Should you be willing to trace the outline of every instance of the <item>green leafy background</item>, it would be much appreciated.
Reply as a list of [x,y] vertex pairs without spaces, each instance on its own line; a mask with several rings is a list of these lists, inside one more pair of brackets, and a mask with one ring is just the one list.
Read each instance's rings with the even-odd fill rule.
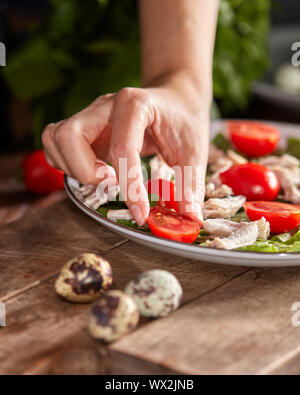
[[[33,113],[33,129],[36,145],[40,144],[41,131],[47,123],[68,117],[86,106],[99,95],[117,90],[125,86],[140,86],[140,55],[137,5],[135,0],[50,0],[51,12],[41,26],[32,30],[30,40],[8,59],[7,67],[3,69],[4,76],[14,96],[31,102]],[[252,81],[263,73],[268,63],[267,52],[267,43],[269,24],[270,0],[221,0],[217,32],[213,71],[214,77],[214,96],[223,114],[247,106]],[[218,114],[217,107],[213,106],[213,114]]]

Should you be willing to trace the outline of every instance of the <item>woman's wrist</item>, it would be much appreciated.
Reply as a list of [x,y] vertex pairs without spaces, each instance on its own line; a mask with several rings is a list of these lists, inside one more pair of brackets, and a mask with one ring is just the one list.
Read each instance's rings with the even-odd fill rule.
[[144,88],[164,88],[173,91],[185,101],[191,104],[192,107],[201,109],[201,111],[206,111],[209,113],[212,100],[212,77],[209,77],[204,80],[199,78],[193,73],[187,70],[182,70],[173,72],[175,71],[165,73],[155,77],[155,78],[144,79],[142,86]]

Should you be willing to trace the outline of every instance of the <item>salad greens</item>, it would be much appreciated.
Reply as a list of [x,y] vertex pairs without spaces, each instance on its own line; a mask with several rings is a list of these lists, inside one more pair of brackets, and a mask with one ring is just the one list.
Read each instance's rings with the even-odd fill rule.
[[225,152],[226,153],[230,147],[230,143],[226,137],[225,137],[223,133],[219,133],[214,137],[213,142],[213,144],[219,149]]
[[289,233],[286,233],[272,237],[271,240],[257,240],[254,244],[236,249],[240,251],[259,252],[281,253],[288,252],[300,252],[300,230],[297,230],[293,236],[293,232]]
[[298,159],[300,159],[300,140],[296,138],[292,137],[289,137],[287,141],[287,146],[286,153],[291,155],[297,158]]
[[[235,249],[238,251],[242,251],[266,253],[279,253],[300,252],[300,227],[292,231],[276,235],[267,240],[257,240],[254,244]],[[98,211],[106,218],[108,210],[118,210],[127,208],[126,203],[118,196],[116,200],[98,208]],[[288,146],[285,152],[286,152],[300,159],[300,140],[296,138],[289,138],[287,144]],[[227,138],[220,132],[213,140],[213,144],[218,148],[222,150],[226,153],[231,145]],[[194,243],[195,244],[205,247],[207,241],[212,237],[203,229],[201,229],[198,237]],[[138,227],[134,221],[117,219],[117,223],[136,229],[141,230],[146,232],[150,232],[149,228],[145,226]],[[242,207],[234,216],[230,218],[231,221],[242,222],[249,222],[249,219],[244,209]],[[145,175],[150,175],[150,169],[149,162],[152,157],[142,158],[142,165]],[[160,196],[149,194],[150,207],[156,206]]]

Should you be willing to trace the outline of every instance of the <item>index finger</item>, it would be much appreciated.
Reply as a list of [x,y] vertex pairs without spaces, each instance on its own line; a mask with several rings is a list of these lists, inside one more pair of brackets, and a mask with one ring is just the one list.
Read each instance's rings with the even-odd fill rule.
[[149,214],[150,209],[147,191],[144,185],[141,164],[140,154],[142,149],[145,131],[150,121],[147,106],[140,98],[138,90],[132,89],[121,91],[116,99],[112,120],[112,133],[110,145],[109,156],[110,160],[116,171],[122,195],[138,225],[144,224]]

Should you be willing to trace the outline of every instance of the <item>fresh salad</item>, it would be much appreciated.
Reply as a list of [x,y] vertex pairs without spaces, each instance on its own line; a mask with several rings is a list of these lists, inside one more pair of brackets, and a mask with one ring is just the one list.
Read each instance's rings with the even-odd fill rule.
[[95,186],[82,186],[74,193],[85,205],[111,220],[123,225],[154,234],[156,236],[186,243],[195,243],[201,247],[223,249],[274,253],[291,252],[300,252],[300,139],[292,137],[287,139],[285,152],[278,150],[280,135],[279,130],[264,123],[248,121],[227,121],[225,132],[220,132],[213,140],[210,147],[206,181],[206,196],[203,208],[204,219],[201,227],[188,217],[179,213],[175,195],[174,171],[158,156],[143,158],[142,165],[151,179],[145,182],[151,208],[147,223],[141,227],[137,226],[117,188],[113,198],[104,192],[100,196]]

